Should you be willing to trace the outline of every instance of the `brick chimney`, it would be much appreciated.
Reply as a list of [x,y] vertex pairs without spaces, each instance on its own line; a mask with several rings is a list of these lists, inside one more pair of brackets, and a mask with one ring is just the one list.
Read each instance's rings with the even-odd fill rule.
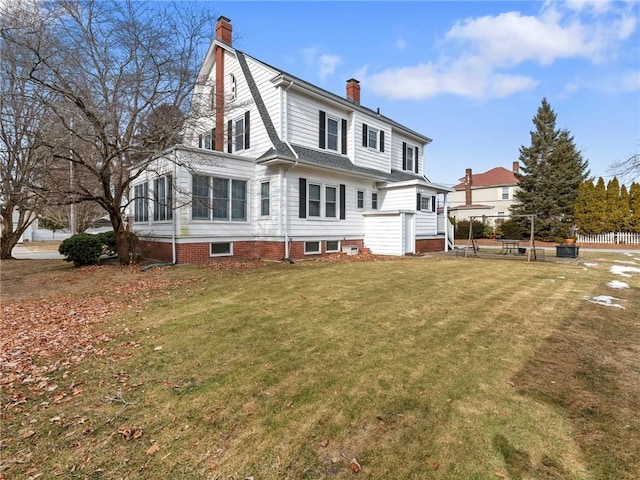
[[229,45],[233,44],[232,43],[232,30],[231,21],[227,18],[223,16],[219,16],[217,20],[216,29],[216,39],[221,41]]
[[[225,111],[224,99],[225,93],[224,89],[225,79],[224,50],[221,46],[216,46],[215,53],[215,145],[215,149],[219,151],[224,151],[224,109]],[[232,27],[229,19],[221,15],[217,20],[216,29],[216,39],[229,45],[232,43]]]
[[472,183],[472,170],[471,168],[467,168],[465,174],[465,181],[464,179],[465,187],[465,204],[468,205],[472,205],[472,189],[471,191]]
[[360,82],[352,77],[351,79],[347,80],[346,88],[346,92],[347,98],[355,103],[360,104]]
[[518,161],[514,161],[512,166],[512,170],[514,174],[520,173],[519,172],[519,163]]

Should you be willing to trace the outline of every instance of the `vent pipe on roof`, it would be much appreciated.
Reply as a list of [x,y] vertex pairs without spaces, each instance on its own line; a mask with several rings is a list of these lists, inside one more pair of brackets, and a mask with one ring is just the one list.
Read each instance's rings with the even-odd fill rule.
[[465,178],[465,204],[467,205],[471,205],[472,203],[472,189],[471,191],[472,183],[472,171],[471,167],[466,169]]
[[346,90],[347,98],[355,103],[360,104],[360,82],[352,77],[351,79],[347,80]]

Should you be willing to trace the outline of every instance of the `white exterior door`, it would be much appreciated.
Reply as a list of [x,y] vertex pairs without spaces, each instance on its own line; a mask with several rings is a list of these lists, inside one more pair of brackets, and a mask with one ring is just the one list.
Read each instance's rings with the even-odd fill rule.
[[414,214],[408,213],[404,213],[404,254],[411,253],[415,253],[415,245],[414,222]]

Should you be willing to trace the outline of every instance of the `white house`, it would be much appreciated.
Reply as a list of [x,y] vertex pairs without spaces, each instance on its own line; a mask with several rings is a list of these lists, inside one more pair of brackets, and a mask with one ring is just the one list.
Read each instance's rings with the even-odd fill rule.
[[219,17],[215,35],[202,66],[195,97],[198,109],[210,104],[212,114],[187,129],[183,144],[171,149],[164,158],[138,178],[133,188],[133,230],[148,241],[151,257],[180,263],[213,261],[228,258],[300,259],[342,252],[368,251],[374,254],[397,255],[445,250],[448,243],[446,212],[438,219],[435,195],[451,193],[451,188],[430,182],[425,175],[425,148],[432,140],[360,104],[360,83],[354,79],[347,80],[345,97],[338,96],[251,57],[232,47],[232,27],[228,18]]
[[501,167],[496,167],[482,173],[474,174],[470,168],[466,169],[465,175],[454,188],[454,192],[449,195],[449,216],[458,220],[465,220],[472,216],[508,217],[512,206],[515,202],[515,196],[518,186],[518,180],[516,175],[519,171],[519,163],[515,160],[511,170]]

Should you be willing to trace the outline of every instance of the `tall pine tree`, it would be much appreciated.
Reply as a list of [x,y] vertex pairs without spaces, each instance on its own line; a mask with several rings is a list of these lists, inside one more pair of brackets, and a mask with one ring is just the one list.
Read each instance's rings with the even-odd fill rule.
[[531,143],[529,147],[521,146],[519,160],[522,171],[516,175],[519,181],[519,189],[515,196],[517,203],[512,208],[513,214],[536,214],[536,237],[542,240],[554,240],[570,236],[574,222],[574,208],[580,184],[589,177],[588,164],[574,144],[574,139],[568,130],[560,130],[556,128],[556,114],[544,97],[533,121],[536,130],[530,132]]
[[633,232],[640,233],[640,183],[633,182],[629,189],[630,201],[629,199],[631,213],[630,217],[630,221],[629,230]]

